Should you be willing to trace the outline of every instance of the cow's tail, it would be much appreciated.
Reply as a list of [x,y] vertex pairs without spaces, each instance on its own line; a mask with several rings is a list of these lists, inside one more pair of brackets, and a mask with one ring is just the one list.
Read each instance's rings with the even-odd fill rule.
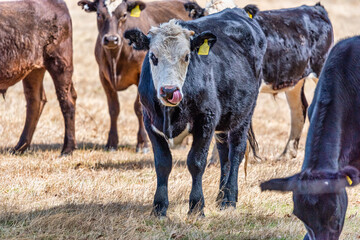
[[255,158],[258,158],[256,159],[261,160],[261,158],[258,153],[259,151],[258,143],[257,142],[253,129],[252,122],[250,122],[250,127],[248,131],[248,141],[251,149]]

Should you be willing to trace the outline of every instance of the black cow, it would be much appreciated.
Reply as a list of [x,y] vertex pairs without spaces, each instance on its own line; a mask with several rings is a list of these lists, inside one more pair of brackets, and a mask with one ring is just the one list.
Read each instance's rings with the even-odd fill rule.
[[[257,20],[265,34],[267,39],[267,49],[264,57],[263,74],[263,83],[259,91],[265,93],[276,94],[280,92],[285,92],[291,113],[291,129],[289,138],[285,148],[280,157],[292,158],[296,157],[297,153],[298,145],[306,117],[306,112],[308,104],[305,97],[304,88],[305,78],[311,75],[317,83],[316,77],[320,74],[323,65],[328,55],[330,48],[333,44],[333,29],[327,13],[323,6],[318,3],[314,6],[308,6],[304,5],[300,7],[285,9],[258,12],[257,6],[249,5],[244,8],[250,16]],[[192,17],[200,17],[204,16],[202,8],[195,3],[187,3],[184,8],[190,12]]]
[[[216,143],[220,153],[221,167],[221,173],[219,203],[221,207],[236,206],[238,190],[238,168],[243,158],[246,147],[247,134],[256,102],[261,79],[261,68],[266,46],[266,38],[257,22],[249,18],[243,9],[228,10],[197,20],[186,22],[173,20],[156,28],[152,28],[147,36],[138,30],[128,30],[125,35],[136,50],[150,50],[143,63],[139,87],[140,98],[144,109],[144,122],[153,147],[157,177],[157,189],[155,194],[153,213],[157,216],[165,216],[168,206],[168,179],[172,166],[172,158],[169,146],[177,145],[190,132],[193,136],[193,143],[187,159],[187,164],[193,180],[189,203],[189,213],[198,213],[203,214],[204,200],[202,188],[202,178],[205,168],[209,145],[215,132],[223,141]],[[206,55],[210,47],[210,52]]]
[[306,144],[305,157],[301,172],[289,178],[271,180],[260,185],[263,190],[293,191],[294,213],[305,225],[308,232],[304,239],[317,240],[338,240],[343,227],[348,202],[345,187],[350,185],[354,186],[359,183],[360,159],[360,114],[359,110],[360,102],[360,36],[341,41],[332,49],[321,74],[312,104],[309,109],[310,126]]

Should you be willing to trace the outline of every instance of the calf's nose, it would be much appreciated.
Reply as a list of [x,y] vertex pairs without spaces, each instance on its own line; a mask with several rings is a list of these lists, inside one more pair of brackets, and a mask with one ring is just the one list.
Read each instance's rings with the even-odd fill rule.
[[111,48],[116,47],[119,45],[119,37],[115,35],[107,35],[109,36],[104,36],[103,42],[104,46],[109,47]]
[[165,86],[160,88],[160,96],[167,99],[171,99],[173,97],[173,93],[177,90],[178,90],[178,88],[173,86]]

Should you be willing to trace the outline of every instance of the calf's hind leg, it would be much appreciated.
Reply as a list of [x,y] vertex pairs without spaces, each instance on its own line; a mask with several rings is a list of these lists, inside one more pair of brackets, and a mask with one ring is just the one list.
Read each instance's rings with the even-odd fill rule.
[[222,194],[221,204],[220,205],[221,209],[229,207],[236,207],[237,198],[238,194],[238,172],[241,162],[244,157],[246,149],[247,139],[248,126],[245,125],[236,130],[232,130],[229,134],[229,140],[228,138],[229,146],[229,153],[228,157],[230,161],[230,165],[229,170],[225,169],[225,171],[228,171],[228,175],[226,183],[223,185],[219,195]]
[[297,155],[297,151],[300,138],[301,134],[305,121],[306,117],[306,113],[308,105],[304,92],[304,87],[305,79],[301,79],[294,88],[286,92],[287,101],[290,108],[291,114],[291,130],[289,138],[285,148],[283,152],[279,158],[295,158]]
[[136,152],[141,152],[146,153],[149,151],[148,144],[147,135],[145,129],[143,120],[142,107],[140,102],[140,98],[138,93],[134,104],[134,110],[138,119],[139,127],[139,129],[137,135],[137,141]]
[[36,69],[31,72],[27,75],[23,81],[24,92],[27,104],[26,119],[24,128],[18,143],[12,151],[13,154],[17,152],[21,153],[25,151],[29,146],[31,142],[35,129],[41,114],[44,106],[47,100],[43,86],[43,80],[45,72],[45,69]]

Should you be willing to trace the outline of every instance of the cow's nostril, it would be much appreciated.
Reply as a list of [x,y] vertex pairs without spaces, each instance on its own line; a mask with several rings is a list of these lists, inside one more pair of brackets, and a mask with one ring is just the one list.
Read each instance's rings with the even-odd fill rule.
[[116,35],[113,35],[109,36],[105,36],[103,40],[103,44],[106,46],[110,47],[114,47],[118,45],[119,43],[119,37],[115,36]]
[[161,87],[160,90],[160,96],[167,99],[171,99],[173,97],[173,93],[178,90],[178,88],[173,86],[164,86],[166,87]]

